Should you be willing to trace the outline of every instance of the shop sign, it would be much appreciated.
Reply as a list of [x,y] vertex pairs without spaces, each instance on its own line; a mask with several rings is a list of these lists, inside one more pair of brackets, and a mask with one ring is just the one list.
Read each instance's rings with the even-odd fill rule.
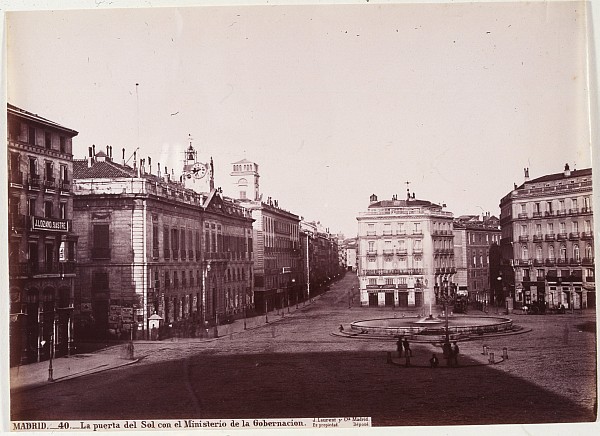
[[121,314],[123,323],[133,323],[134,321],[133,312],[133,308],[129,307],[122,307],[121,310]]
[[35,231],[36,230],[48,231],[61,232],[69,232],[69,224],[68,220],[62,220],[45,218],[35,217],[35,216],[31,218],[31,230]]

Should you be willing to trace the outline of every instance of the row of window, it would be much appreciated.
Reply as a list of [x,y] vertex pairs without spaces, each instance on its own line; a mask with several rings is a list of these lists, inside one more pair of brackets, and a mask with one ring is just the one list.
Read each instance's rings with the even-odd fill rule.
[[474,244],[484,244],[484,235],[485,237],[485,244],[488,245],[495,243],[499,244],[501,237],[499,233],[493,233],[491,234],[487,233],[483,234],[478,232],[467,232],[467,242]]
[[[529,226],[523,223],[520,228],[520,236],[529,236]],[[570,231],[574,233],[579,232],[580,226],[578,221],[571,221]],[[553,222],[546,222],[546,234],[554,234],[555,227]],[[584,223],[584,232],[588,233],[592,231],[592,225],[591,220],[585,220]],[[567,223],[563,221],[564,222],[559,222],[558,233],[563,233],[563,234],[567,232]],[[542,224],[535,224],[535,235],[542,235]]]
[[[567,248],[565,244],[561,244],[558,251],[558,259],[563,260],[567,260]],[[580,248],[578,244],[573,244],[572,249],[572,259],[577,260],[581,260]],[[521,260],[529,260],[529,247],[526,245],[521,245]],[[543,253],[543,248],[540,244],[535,247],[535,259],[540,261],[544,258]],[[556,258],[555,246],[551,245],[547,245],[547,258],[552,260]],[[591,244],[587,244],[585,247],[585,253],[584,257],[588,259],[593,259],[593,249]]]
[[[37,210],[37,204],[38,202],[37,197],[31,197],[27,199],[27,207],[26,216],[43,216],[44,218],[55,219],[55,218],[62,219],[67,219],[67,201],[56,203],[55,201],[46,199],[43,203],[43,214],[40,215]],[[9,197],[9,212],[13,215],[21,215],[21,202],[19,197]]]
[[[540,214],[543,212],[547,212],[551,214],[556,210],[565,211],[568,209],[574,210],[578,209],[580,205],[588,210],[590,209],[590,196],[586,196],[581,199],[577,198],[554,200],[549,200],[544,202],[526,203],[522,203],[520,206],[520,213],[527,214],[530,205],[533,213]],[[555,209],[554,205],[558,205],[558,209]]]
[[[20,153],[11,152],[9,157],[11,178],[16,178],[20,173],[20,167],[21,157]],[[28,179],[39,179],[41,175],[41,171],[39,167],[38,157],[29,156],[28,174],[27,175]],[[50,160],[44,159],[43,163],[44,177],[46,181],[56,181],[55,166],[55,162]],[[59,164],[59,171],[58,175],[61,182],[64,183],[69,181],[68,166],[65,164]],[[11,180],[14,182],[17,180]]]
[[[195,276],[193,269],[188,271],[184,270],[180,272],[175,270],[170,272],[165,270],[164,275],[164,288],[166,289],[193,286],[201,286],[202,275],[201,274],[201,270],[197,270]],[[223,278],[226,283],[229,282],[245,281],[247,277],[246,269],[242,268],[233,268],[231,269],[227,269]],[[159,289],[160,287],[159,271],[154,271],[154,288]],[[252,277],[252,272],[248,270],[248,276],[250,280]]]
[[[394,247],[400,251],[406,250],[407,248],[406,240],[401,239],[396,241],[396,244],[392,245],[392,241],[388,240],[384,241],[383,249],[385,254],[386,251],[393,251]],[[422,250],[423,247],[421,239],[414,239],[412,244],[413,250]],[[368,252],[372,252],[376,251],[377,247],[376,241],[368,241]]]
[[43,142],[43,146],[47,149],[57,149],[63,153],[67,151],[67,140],[65,136],[57,135],[50,131],[39,129],[33,126],[27,126],[17,121],[11,121],[9,124],[9,137],[14,140],[18,140],[21,136],[22,131],[26,131],[26,137],[25,142],[30,145],[36,146],[40,146],[38,139],[38,133]]

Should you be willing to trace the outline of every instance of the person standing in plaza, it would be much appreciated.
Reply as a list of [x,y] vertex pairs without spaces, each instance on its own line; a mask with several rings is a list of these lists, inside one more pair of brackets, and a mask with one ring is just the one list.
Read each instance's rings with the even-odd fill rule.
[[403,343],[403,345],[405,356],[409,357],[412,356],[412,350],[410,349],[410,345],[408,339],[406,338],[404,338]]
[[401,358],[402,356],[402,351],[403,347],[402,342],[402,337],[398,337],[397,344],[396,342],[397,347],[398,357]]
[[452,366],[458,367],[458,360],[459,348],[456,342],[454,342],[453,345],[453,347],[451,351],[452,361]]
[[443,345],[443,355],[446,360],[446,364],[447,366],[451,366],[452,362],[452,349],[450,343],[446,341]]

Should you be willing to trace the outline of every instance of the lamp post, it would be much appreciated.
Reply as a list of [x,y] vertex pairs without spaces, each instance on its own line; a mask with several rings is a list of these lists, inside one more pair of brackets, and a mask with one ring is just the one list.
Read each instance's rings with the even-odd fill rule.
[[445,320],[445,344],[450,344],[449,335],[449,329],[448,308],[448,304],[451,298],[448,292],[449,291],[448,286],[448,281],[445,277],[442,283],[442,293],[440,297],[444,306]]

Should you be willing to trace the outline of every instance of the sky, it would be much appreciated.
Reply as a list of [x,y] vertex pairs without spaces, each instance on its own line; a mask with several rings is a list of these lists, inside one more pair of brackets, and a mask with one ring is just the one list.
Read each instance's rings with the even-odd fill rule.
[[445,204],[455,215],[488,213],[499,216],[499,200],[523,180],[523,168],[529,167],[531,178],[562,171],[565,163],[579,169],[591,167],[587,59],[589,29],[581,2],[518,3],[302,5],[154,8],[10,12],[6,13],[7,99],[11,103],[80,132],[74,139],[74,158],[84,158],[90,145],[102,150],[109,144],[119,162],[123,146],[128,160],[138,146],[138,158],[148,157],[166,167],[178,169],[190,134],[201,161],[215,160],[215,185],[223,187],[225,195],[234,195],[229,174],[231,163],[246,158],[259,164],[262,194],[278,200],[280,207],[349,237],[357,235],[357,214],[367,209],[371,193],[381,199],[404,198],[408,186],[417,198]]

